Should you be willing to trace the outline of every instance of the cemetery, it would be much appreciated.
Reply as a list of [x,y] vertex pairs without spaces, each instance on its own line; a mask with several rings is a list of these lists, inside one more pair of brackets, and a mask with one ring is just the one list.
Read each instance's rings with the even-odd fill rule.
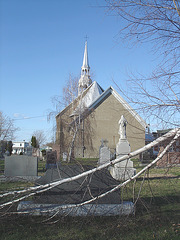
[[[7,182],[26,181],[28,188],[23,190],[18,190],[2,193],[2,197],[6,195],[7,199],[1,206],[3,209],[11,205],[17,207],[14,211],[18,214],[23,215],[55,218],[53,216],[60,217],[120,217],[118,218],[138,216],[144,208],[148,210],[149,201],[152,197],[151,189],[154,179],[160,178],[160,183],[156,189],[162,196],[166,195],[169,190],[172,193],[170,189],[161,182],[161,169],[156,175],[154,168],[150,176],[149,173],[152,166],[165,166],[166,158],[166,147],[161,150],[156,158],[147,162],[144,167],[140,168],[139,154],[152,148],[165,139],[170,138],[170,148],[174,142],[173,138],[177,139],[179,135],[177,128],[156,139],[145,146],[145,132],[148,125],[127,102],[111,87],[104,91],[98,83],[91,81],[87,53],[87,42],[86,42],[82,69],[78,87],[78,98],[59,113],[56,117],[57,130],[56,135],[56,143],[51,151],[46,151],[46,161],[44,161],[44,166],[45,172],[40,176],[38,172],[39,157],[40,153],[38,149],[31,149],[24,151],[24,155],[19,155],[5,156],[4,167],[4,175],[0,177],[1,182]],[[174,183],[177,181],[179,169],[173,169],[173,174],[167,175],[167,179],[173,179]],[[172,164],[179,164],[179,156],[174,155],[175,159],[171,157],[168,161],[168,167]],[[140,195],[146,203],[142,205]],[[156,199],[159,201],[159,194]],[[148,195],[146,192],[149,187]],[[151,188],[149,182],[151,179]],[[175,191],[175,200],[177,196]]]
[[[133,162],[130,160],[124,160],[124,161],[109,167],[80,178],[74,181],[60,185],[42,193],[43,194],[36,194],[32,202],[20,202],[18,206],[17,210],[21,212],[28,212],[35,215],[40,214],[54,215],[57,211],[59,215],[82,216],[96,215],[102,216],[125,215],[134,214],[134,206],[132,202],[121,202],[121,193],[118,189],[100,199],[99,196],[109,191],[120,182],[128,179],[135,175],[135,170],[133,167]],[[74,177],[88,171],[91,172],[94,166],[82,165],[84,166],[72,165],[62,165],[57,160],[57,154],[56,150],[51,152],[47,152],[46,171],[44,175],[35,181],[36,186],[44,185],[52,183],[56,181]],[[120,123],[120,130],[119,132],[120,138],[117,146],[116,155],[122,156],[130,153],[130,149],[129,144],[126,138],[126,125],[124,125],[125,119],[122,115]],[[102,140],[99,152],[99,158],[97,165],[101,166],[111,161],[111,155],[106,142]],[[82,204],[93,198],[98,198],[90,204]],[[6,169],[10,170],[5,164],[5,174],[10,173]],[[25,175],[32,173],[30,167],[26,165],[25,169],[29,168],[29,173]],[[123,151],[120,149],[122,144],[125,146]],[[22,176],[25,173],[21,173]],[[21,166],[23,168],[22,163]],[[126,147],[127,144],[127,151]]]
[[[32,156],[6,156],[4,163],[4,176],[0,175],[0,194],[5,194],[6,198],[1,198],[1,204],[12,200],[11,209],[8,205],[1,208],[0,214],[4,214],[4,210],[12,214],[11,219],[3,217],[0,231],[3,239],[7,236],[8,228],[13,234],[13,239],[29,239],[29,237],[36,239],[43,234],[57,239],[57,235],[62,239],[70,239],[70,236],[74,235],[76,239],[85,239],[93,237],[100,239],[104,239],[105,234],[109,240],[112,237],[122,237],[127,236],[127,239],[135,237],[137,232],[140,238],[152,239],[152,229],[161,236],[167,238],[173,236],[175,240],[179,230],[178,220],[179,218],[178,212],[179,206],[179,180],[180,168],[176,166],[161,168],[150,168],[147,174],[141,175],[134,181],[131,180],[145,168],[140,166],[140,159],[133,159],[132,154],[126,133],[128,127],[128,123],[122,114],[119,121],[119,139],[116,145],[116,150],[111,152],[106,139],[99,141],[99,158],[95,160],[85,159],[68,163],[68,158],[64,157],[61,161],[57,161],[57,150],[47,153],[46,161],[40,161],[44,164],[45,172],[39,175],[37,158]],[[129,183],[123,187],[118,188],[114,191],[111,190],[127,182]],[[36,232],[30,232],[31,227],[34,227],[36,221]],[[19,196],[22,200],[12,203]],[[144,225],[151,225],[151,228],[145,229]],[[11,190],[13,195],[8,195],[8,189]],[[48,221],[50,225],[45,225],[44,222]],[[23,182],[24,177],[28,180]],[[126,223],[124,226],[124,219],[126,219]],[[58,226],[55,222],[61,223]],[[14,180],[18,177],[18,182]],[[152,212],[149,216],[148,211]]]
[[[128,126],[128,122],[122,115],[119,121],[119,140],[116,145],[116,151],[112,154],[108,146],[108,141],[102,139],[99,149],[99,158],[96,163],[97,167],[97,172],[95,166],[77,164],[63,164],[67,158],[60,161],[57,160],[57,151],[47,152],[46,165],[46,171],[43,176],[39,177],[37,175],[37,158],[30,156],[5,156],[5,169],[4,173],[7,178],[13,177],[22,178],[26,177],[30,181],[30,177],[37,176],[33,180],[35,189],[41,186],[47,186],[47,190],[45,187],[34,193],[31,201],[20,201],[17,206],[17,211],[21,213],[27,213],[31,215],[43,215],[80,216],[116,216],[131,215],[135,214],[136,209],[133,201],[125,201],[124,195],[122,199],[122,189],[120,188],[111,192],[114,187],[118,186],[122,183],[128,181],[130,182],[136,174],[136,169],[133,165],[133,161],[129,157],[131,153],[130,146],[126,134],[126,130]],[[123,160],[117,162],[118,158]],[[57,183],[62,181],[62,183]]]
[[[178,218],[179,200],[179,191],[180,157],[178,151],[172,153],[168,150],[176,144],[180,134],[179,129],[174,129],[157,139],[145,145],[145,133],[148,127],[146,123],[140,116],[111,86],[105,90],[96,82],[92,82],[89,71],[90,69],[87,54],[87,41],[86,41],[82,68],[78,86],[78,97],[56,115],[56,141],[52,151],[47,151],[45,160],[40,159],[40,149],[30,148],[18,151],[17,145],[14,153],[23,153],[19,155],[10,155],[7,151],[3,164],[3,169],[0,179],[1,184],[0,189],[0,213],[4,216],[8,215],[21,217],[19,225],[16,230],[19,239],[21,224],[27,230],[21,235],[24,240],[29,232],[29,220],[34,221],[40,220],[38,231],[42,229],[49,235],[54,234],[54,240],[58,232],[60,239],[86,239],[94,235],[97,240],[95,229],[99,228],[101,232],[97,239],[104,239],[105,235],[109,239],[116,239],[125,232],[128,239],[134,239],[135,230],[143,239],[167,239],[172,236],[176,238],[179,228]],[[157,156],[145,162],[142,155],[165,140],[169,142],[165,146],[161,146]],[[63,226],[64,232],[60,229],[44,228],[43,222],[53,223],[60,222]],[[4,239],[8,228],[14,230],[12,224],[6,223],[1,230]],[[148,227],[150,223],[160,238],[148,229],[144,230],[145,223]],[[39,175],[39,168],[40,162],[45,171]],[[81,232],[74,228],[81,225]],[[107,224],[107,230],[101,223]],[[127,224],[123,224],[125,218]],[[70,237],[76,234],[75,238]],[[173,213],[170,217],[169,212]]]
[[[57,235],[61,239],[69,239],[73,235],[75,239],[85,239],[93,237],[95,238],[104,239],[104,233],[107,239],[111,237],[120,237],[123,239],[136,237],[137,233],[140,238],[152,239],[152,229],[160,236],[170,240],[169,236],[174,239],[178,239],[178,234],[179,228],[177,223],[179,218],[178,214],[179,204],[179,182],[178,178],[180,171],[176,166],[169,169],[168,174],[166,168],[155,168],[150,170],[149,174],[150,184],[153,191],[153,202],[151,202],[152,198],[148,177],[144,182],[139,201],[136,204],[136,209],[135,216],[131,214],[131,217],[126,218],[126,224],[124,224],[124,217],[119,217],[110,215],[110,217],[106,216],[88,216],[88,218],[76,217],[76,221],[73,217],[70,217],[65,209],[63,213],[66,218],[62,218],[54,212],[55,216],[50,220],[47,219],[47,215],[35,216],[12,215],[11,219],[7,218],[0,218],[4,221],[0,228],[1,236],[9,240],[12,234],[14,240],[19,239],[20,235],[24,239],[30,239],[29,236],[33,239],[38,239],[38,237],[46,236],[52,239],[57,239]],[[132,193],[133,183],[131,183],[119,192],[121,200],[126,201],[133,200]],[[53,168],[49,168],[49,179],[54,178],[56,179],[59,175]],[[136,184],[134,198],[136,199],[143,180],[139,179]],[[136,171],[139,171],[143,168],[138,166],[139,160],[133,161]],[[52,198],[49,195],[47,200],[51,201],[56,200],[57,196],[55,192],[52,192]],[[0,188],[3,193],[3,185],[6,185],[4,190],[8,189],[6,182],[1,182]],[[18,191],[18,187],[21,186],[20,182],[11,183]],[[145,214],[144,205],[151,211],[150,215]],[[20,206],[23,210],[23,200],[19,204],[15,204],[16,207]],[[36,200],[37,207],[39,207],[38,203],[41,197],[37,195]],[[51,223],[50,225],[44,224],[46,220]],[[86,214],[89,209],[85,208],[84,210]],[[67,166],[62,163],[63,169]],[[152,226],[146,229],[145,225]],[[72,170],[70,168],[68,174],[68,176]],[[93,210],[93,206],[90,204],[91,210]],[[30,229],[35,227],[36,231]],[[6,235],[11,230],[11,234]],[[76,209],[72,210],[77,213]],[[165,175],[167,179],[163,179]],[[41,181],[45,181],[42,177]],[[29,186],[27,182],[25,186]],[[173,198],[173,202],[169,203]],[[151,175],[156,177],[151,178]],[[43,198],[46,196],[42,195],[41,196]],[[49,209],[53,211],[50,206]]]

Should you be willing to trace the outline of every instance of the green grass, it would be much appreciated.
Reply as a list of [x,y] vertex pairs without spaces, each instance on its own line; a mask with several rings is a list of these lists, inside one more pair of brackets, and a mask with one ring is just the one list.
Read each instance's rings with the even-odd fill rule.
[[89,165],[95,167],[97,167],[98,159],[99,158],[89,158],[91,159],[87,158],[78,158],[69,163],[65,162],[61,160],[61,164],[64,165],[72,165],[76,164],[85,165]]
[[40,176],[44,175],[44,174],[46,170],[46,161],[38,161],[38,176]]
[[1,159],[0,160],[0,175],[2,175],[4,173],[5,161]]
[[7,218],[1,219],[0,231],[1,235],[0,239],[9,240],[29,239],[34,240],[44,240],[48,239],[53,240],[88,240],[86,239],[92,240],[96,239],[100,240],[113,239],[111,240],[120,239],[126,240],[131,239],[145,239],[149,240],[156,239],[162,239],[166,240],[179,239],[179,231],[178,218],[174,213],[172,217],[170,217],[167,215],[152,214],[148,214],[148,215],[124,218],[116,217],[104,217],[74,218],[67,217],[65,218],[55,218],[51,221],[47,221],[46,222],[47,218],[38,217],[22,216],[12,216],[11,218]]
[[[55,240],[87,240],[96,239],[100,240],[117,239],[124,240],[143,239],[150,240],[154,239],[161,240],[176,240],[180,239],[180,182],[179,178],[180,174],[180,167],[173,167],[169,169],[161,169],[153,168],[149,170],[149,179],[147,178],[143,181],[142,175],[135,183],[133,182],[129,184],[121,190],[121,196],[122,200],[126,200],[137,201],[136,208],[136,214],[131,216],[117,217],[86,217],[82,218],[78,217],[55,217],[48,220],[48,217],[37,217],[17,215],[8,215],[8,211],[16,210],[16,204],[12,209],[8,210],[6,215],[0,217],[0,239],[7,240],[17,240],[21,239],[38,240],[50,239]],[[31,183],[0,183],[0,193],[11,189],[21,189],[24,187],[31,185]],[[98,161],[95,158],[93,161],[88,160],[84,161],[79,158],[79,162],[87,164],[89,161],[94,164]],[[138,171],[143,167],[138,167],[138,161],[134,160]],[[40,162],[40,168],[44,166],[45,162]],[[140,191],[142,185],[142,190]]]
[[0,191],[1,193],[5,191],[8,192],[6,191],[17,190],[21,190],[27,187],[35,185],[31,182],[1,182],[0,185]]

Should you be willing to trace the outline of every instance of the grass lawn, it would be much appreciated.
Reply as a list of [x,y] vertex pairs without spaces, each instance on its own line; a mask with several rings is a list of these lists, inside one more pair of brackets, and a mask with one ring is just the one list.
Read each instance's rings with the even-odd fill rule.
[[2,159],[0,159],[0,174],[1,176],[4,172],[4,169],[5,165],[4,167],[5,161]]
[[[97,239],[101,240],[112,239],[112,240],[119,239],[138,239],[148,240],[155,239],[170,240],[175,239],[180,240],[180,182],[179,178],[180,174],[180,167],[173,167],[169,169],[161,169],[153,168],[149,170],[148,175],[151,178],[140,178],[135,182],[129,184],[121,190],[121,197],[123,201],[128,200],[136,202],[136,214],[134,215],[121,217],[55,217],[51,219],[47,217],[24,216],[13,214],[9,214],[9,211],[16,211],[16,205],[4,212],[1,208],[0,219],[0,239],[7,240],[31,239],[38,240],[50,239],[55,240],[84,240]],[[22,189],[23,187],[31,185],[33,183],[14,183],[0,183],[0,193],[12,189]],[[143,168],[135,161],[137,171]],[[41,162],[41,169],[43,166],[44,162]]]
[[64,218],[54,218],[49,222],[47,218],[24,216],[14,216],[1,218],[0,239],[7,240],[20,240],[18,239],[41,240],[49,239],[56,240],[79,240],[96,239],[100,240],[111,239],[113,240],[118,239],[144,239],[142,240],[161,239],[165,240],[179,239],[179,230],[180,226],[178,223],[178,216],[175,211],[170,213],[164,211],[163,214],[158,212],[154,213],[138,214],[140,215],[120,218],[121,217],[99,217],[77,218],[72,218],[68,217]]

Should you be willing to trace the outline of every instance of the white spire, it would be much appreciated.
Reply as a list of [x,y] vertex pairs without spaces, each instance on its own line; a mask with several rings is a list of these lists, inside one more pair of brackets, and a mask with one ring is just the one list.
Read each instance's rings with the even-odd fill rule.
[[78,90],[78,95],[80,95],[92,82],[91,78],[90,77],[90,69],[88,59],[87,42],[86,40],[85,45],[84,56],[83,60],[83,64],[81,68],[81,76],[79,81]]
[[88,59],[87,45],[87,40],[85,43],[85,49],[84,53],[83,64],[82,69],[86,69],[84,68],[88,69],[86,68],[90,69]]

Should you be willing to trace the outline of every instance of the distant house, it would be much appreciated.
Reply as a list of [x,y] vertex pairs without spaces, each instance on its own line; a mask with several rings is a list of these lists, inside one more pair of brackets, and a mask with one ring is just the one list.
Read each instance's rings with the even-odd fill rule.
[[28,150],[28,149],[30,146],[28,142],[22,141],[17,142],[19,141],[15,142],[13,142],[12,150],[13,148],[12,153],[13,154],[20,154],[21,153],[26,154]]
[[59,113],[56,117],[56,122],[57,126],[56,131],[56,142],[59,146],[61,158],[64,153],[69,153],[69,149],[71,148],[74,157],[79,158],[99,158],[99,149],[102,139],[107,140],[109,148],[111,149],[112,153],[115,151],[116,145],[119,139],[118,131],[119,127],[118,123],[122,115],[125,117],[128,123],[127,128],[127,138],[133,151],[142,147],[145,145],[145,131],[148,126],[144,120],[139,115],[111,86],[104,91],[102,87],[96,82],[92,82],[89,71],[90,69],[88,61],[87,46],[87,42],[86,42],[84,54],[83,64],[81,68],[81,76],[79,80],[78,91],[78,97],[70,104]]
[[[161,160],[156,163],[157,167],[165,167],[180,164],[180,141],[178,138],[174,144],[173,144],[162,158]],[[165,140],[166,141],[161,142],[153,148],[153,150],[155,153],[159,155],[165,148],[168,144],[169,142],[173,137],[170,138]],[[164,130],[157,130],[157,132],[153,132],[153,135],[155,139],[160,137],[167,133],[173,129],[166,129]]]
[[[171,130],[173,129],[166,129],[164,130],[157,130],[157,132],[154,132],[152,133],[155,139],[156,139],[162,136],[167,133]],[[169,152],[180,152],[180,140],[178,139],[171,147],[168,151]],[[165,147],[169,142],[169,138],[168,140],[166,140],[160,143],[154,147],[154,151],[157,153],[158,153],[161,147]]]
[[[147,150],[144,152],[140,154],[140,160],[142,161],[151,160],[157,156],[158,152],[153,149],[155,148],[150,148],[152,149]],[[154,135],[149,131],[149,128],[148,130],[145,134],[145,145],[146,145],[154,141],[155,139]]]

